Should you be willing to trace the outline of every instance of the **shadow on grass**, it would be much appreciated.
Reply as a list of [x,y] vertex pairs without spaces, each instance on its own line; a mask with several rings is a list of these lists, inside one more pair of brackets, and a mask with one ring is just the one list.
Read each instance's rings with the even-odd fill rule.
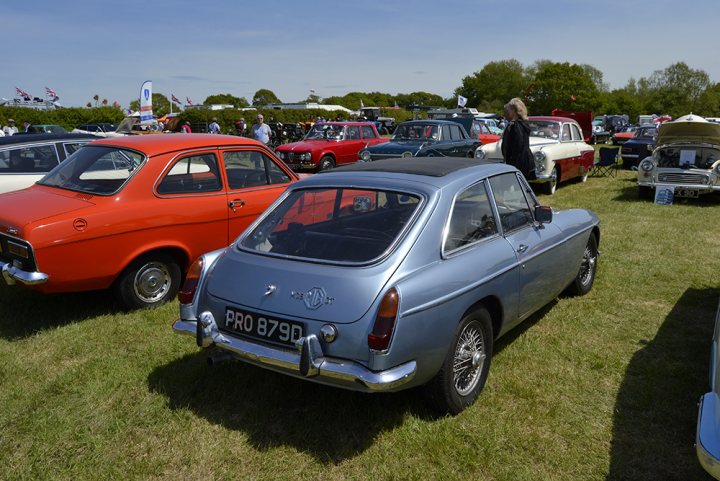
[[689,480],[708,479],[697,460],[694,445],[697,416],[697,403],[701,395],[709,390],[708,367],[715,315],[720,289],[688,289],[678,301],[659,329],[654,339],[642,342],[643,347],[635,353],[627,369],[615,403],[613,434],[608,481],[633,480]]
[[108,291],[93,291],[78,293],[54,294],[44,294],[19,286],[8,286],[0,279],[0,337],[9,340],[25,338],[43,330],[58,327],[80,320],[119,311],[119,309],[112,296]]
[[[150,390],[167,396],[170,409],[190,409],[199,416],[228,429],[242,431],[247,435],[249,444],[260,451],[280,446],[288,446],[311,455],[324,464],[338,463],[362,453],[369,448],[381,433],[389,431],[402,424],[408,415],[427,421],[433,421],[442,417],[427,404],[421,387],[395,393],[364,394],[326,386],[276,373],[237,360],[211,367],[207,365],[207,357],[212,350],[189,355],[158,368],[149,375],[148,382]],[[541,319],[555,305],[554,301],[501,338],[496,346],[496,354]]]
[[211,422],[232,430],[239,430],[246,434],[249,442],[254,448],[262,451],[281,446],[288,446],[311,455],[322,463],[335,464],[364,452],[382,432],[389,431],[401,424],[408,413],[428,421],[439,417],[425,405],[421,389],[413,389],[396,393],[365,394],[326,386],[276,373],[238,361],[232,361],[211,367],[207,363],[207,351],[183,357],[152,372],[148,379],[150,389],[167,397],[170,409],[189,409]]

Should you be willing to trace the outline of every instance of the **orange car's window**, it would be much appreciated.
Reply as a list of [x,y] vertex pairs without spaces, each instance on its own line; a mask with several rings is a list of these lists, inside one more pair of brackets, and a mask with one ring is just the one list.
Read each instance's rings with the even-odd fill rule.
[[223,159],[230,189],[238,189],[273,184],[280,184],[290,182],[290,177],[281,169],[263,152],[251,150],[243,150],[241,151],[227,151],[223,153]]
[[219,191],[222,187],[215,155],[210,153],[194,155],[178,159],[165,176],[157,188],[158,193],[163,194],[197,193]]

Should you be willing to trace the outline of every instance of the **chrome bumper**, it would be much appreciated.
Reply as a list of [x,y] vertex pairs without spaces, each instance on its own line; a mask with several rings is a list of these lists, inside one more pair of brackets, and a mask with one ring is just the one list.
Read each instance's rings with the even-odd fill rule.
[[720,400],[714,392],[710,392],[701,397],[699,406],[696,439],[696,450],[697,456],[703,468],[716,479],[720,480]]
[[20,282],[26,285],[33,285],[46,283],[49,277],[48,275],[40,272],[29,272],[18,268],[9,263],[0,262],[0,269],[7,285],[14,285],[16,282]]
[[687,184],[667,182],[660,182],[653,180],[638,180],[638,185],[642,186],[651,187],[655,187],[659,185],[666,186],[671,186],[680,189],[692,190],[696,190],[703,193],[707,193],[715,191],[720,191],[720,185],[708,184]]
[[374,372],[356,362],[324,356],[320,342],[314,333],[300,339],[296,343],[297,351],[287,350],[254,343],[220,333],[213,319],[204,318],[199,330],[197,321],[178,319],[173,324],[173,330],[178,334],[195,336],[199,346],[206,347],[214,345],[247,362],[297,377],[308,379],[316,382],[358,391],[369,392],[395,391],[413,379],[417,370],[416,361],[410,361],[385,371]]

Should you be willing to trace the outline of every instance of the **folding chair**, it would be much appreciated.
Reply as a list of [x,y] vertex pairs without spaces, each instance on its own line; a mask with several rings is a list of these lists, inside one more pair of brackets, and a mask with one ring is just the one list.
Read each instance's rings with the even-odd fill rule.
[[618,154],[620,149],[618,148],[601,147],[599,150],[599,154],[600,158],[598,162],[594,164],[591,175],[598,176],[607,176],[616,177],[616,171]]

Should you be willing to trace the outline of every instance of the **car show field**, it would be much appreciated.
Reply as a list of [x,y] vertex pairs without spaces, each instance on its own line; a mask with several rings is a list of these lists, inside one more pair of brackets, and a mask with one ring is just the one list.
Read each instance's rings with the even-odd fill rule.
[[440,416],[426,405],[418,389],[386,394],[365,394],[309,383],[235,361],[209,367],[206,354],[185,338],[173,334],[171,324],[178,316],[177,301],[154,309],[125,312],[107,291],[45,295],[0,284],[0,463],[4,479],[444,479],[545,480],[708,479],[697,459],[694,447],[698,399],[708,391],[708,369],[715,314],[720,295],[717,221],[720,217],[720,195],[713,193],[694,199],[678,199],[669,207],[638,199],[637,173],[619,170],[616,177],[590,177],[587,182],[569,181],[552,196],[540,195],[539,202],[561,209],[581,207],[596,212],[602,223],[601,254],[593,290],[584,297],[560,297],[497,341],[487,385],[475,403],[457,416]]

